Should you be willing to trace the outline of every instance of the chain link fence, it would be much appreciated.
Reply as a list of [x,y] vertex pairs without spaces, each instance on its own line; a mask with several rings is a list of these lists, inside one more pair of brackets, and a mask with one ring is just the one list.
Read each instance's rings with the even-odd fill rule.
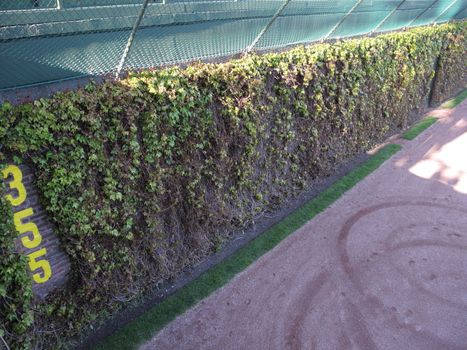
[[467,17],[467,0],[226,0],[0,0],[0,91],[5,91],[83,77],[109,74],[116,75],[123,70],[146,68],[195,60],[229,56],[249,51],[275,49],[289,45],[389,31],[410,27],[450,21]]

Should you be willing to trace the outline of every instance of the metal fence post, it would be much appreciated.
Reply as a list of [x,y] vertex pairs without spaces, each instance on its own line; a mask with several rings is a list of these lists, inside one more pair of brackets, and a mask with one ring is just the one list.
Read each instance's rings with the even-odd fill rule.
[[403,0],[403,1],[399,3],[399,5],[392,10],[371,32],[371,34],[372,34],[378,30],[387,20],[388,19],[406,2],[406,0]]
[[340,21],[321,39],[322,42],[329,38],[340,26],[360,4],[363,0],[358,0],[354,5]]
[[417,20],[422,16],[436,4],[440,0],[434,0],[434,2],[423,11],[417,16],[408,24],[403,28],[405,28],[409,27]]
[[264,35],[271,26],[280,15],[291,0],[286,0],[283,4],[276,12],[269,22],[257,36],[250,45],[246,48],[245,52],[247,53],[251,51],[257,43]]
[[431,23],[431,24],[436,23],[436,21],[450,9],[458,0],[453,0],[450,4],[450,5],[445,8]]
[[123,68],[132,45],[133,41],[142,19],[144,16],[145,11],[147,7],[149,0],[144,0],[138,17],[135,23],[134,24],[132,31],[129,37],[125,48],[118,66],[117,66],[115,78],[118,79]]

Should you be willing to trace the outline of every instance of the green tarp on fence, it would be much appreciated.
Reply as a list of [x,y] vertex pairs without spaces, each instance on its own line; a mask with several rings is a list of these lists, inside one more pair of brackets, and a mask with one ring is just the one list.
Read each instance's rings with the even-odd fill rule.
[[408,27],[444,22],[467,17],[467,0],[338,0],[334,1],[272,0],[218,0],[210,1],[150,0],[142,13],[144,0],[0,0],[0,90],[5,90],[91,75],[114,73],[120,63],[130,35],[139,15],[144,14],[122,69],[135,69],[230,55],[244,52],[249,49],[258,50],[277,48],[294,44],[395,30]]

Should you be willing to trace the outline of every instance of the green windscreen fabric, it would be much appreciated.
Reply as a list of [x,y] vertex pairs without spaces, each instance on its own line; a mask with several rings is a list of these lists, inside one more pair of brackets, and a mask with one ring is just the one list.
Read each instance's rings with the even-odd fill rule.
[[[142,12],[144,0],[0,0],[0,91],[32,86],[81,77],[114,74],[122,61],[124,71],[233,55],[253,50],[265,50],[276,49],[290,45],[389,31],[410,27],[463,19],[467,16],[467,0],[234,0],[150,0]],[[122,59],[133,28],[141,13],[142,17],[127,55]]]

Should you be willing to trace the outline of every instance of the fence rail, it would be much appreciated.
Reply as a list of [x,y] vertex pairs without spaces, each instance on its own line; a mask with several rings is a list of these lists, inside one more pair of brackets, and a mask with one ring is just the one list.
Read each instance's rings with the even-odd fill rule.
[[0,0],[0,92],[86,76],[109,74],[119,74],[121,70],[137,69],[231,55],[254,50],[267,50],[295,44],[389,31],[410,27],[464,19],[467,15],[467,0],[270,0],[49,0]]

